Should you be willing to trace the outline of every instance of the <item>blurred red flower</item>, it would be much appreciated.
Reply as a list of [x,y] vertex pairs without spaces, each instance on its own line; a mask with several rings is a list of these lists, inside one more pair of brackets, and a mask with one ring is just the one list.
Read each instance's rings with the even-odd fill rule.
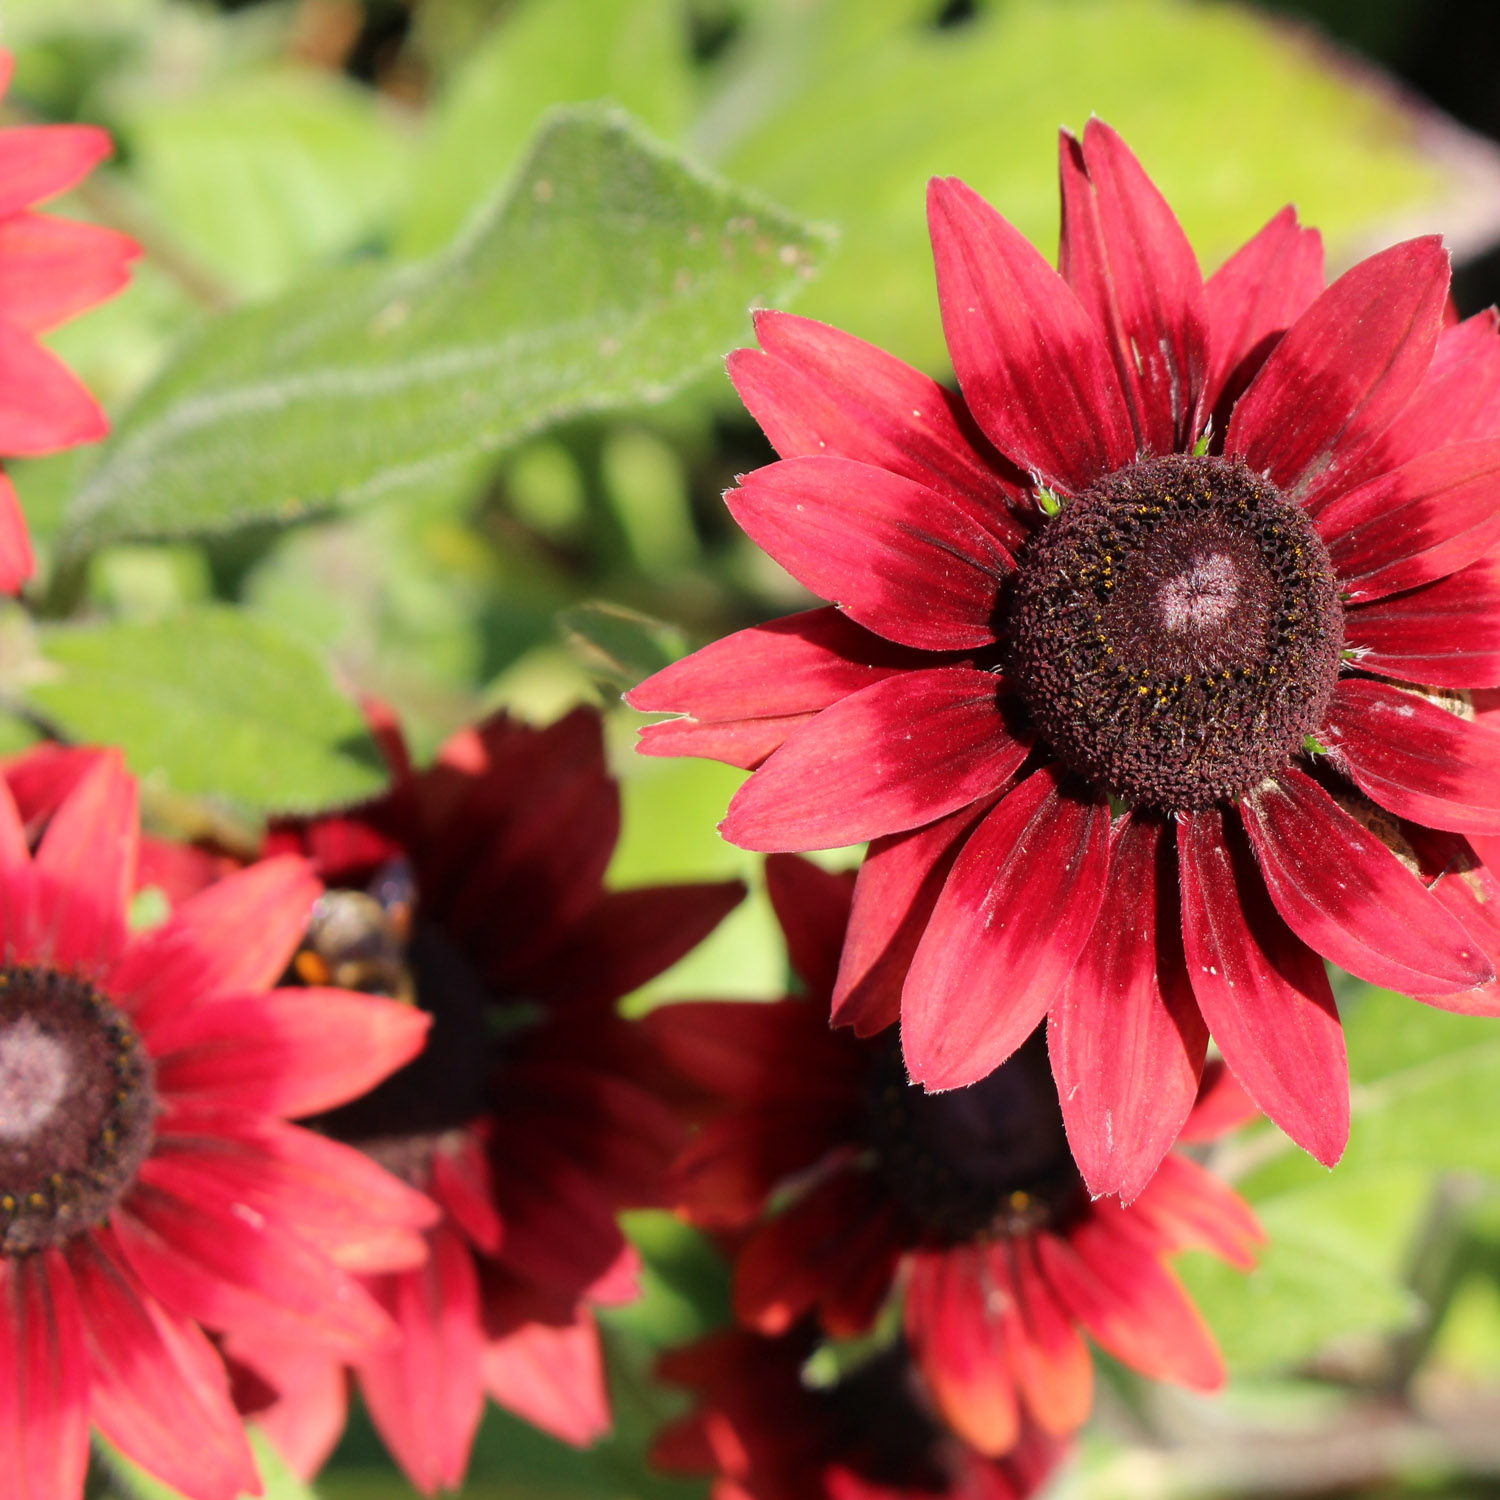
[[[433,1018],[431,1041],[422,1056],[370,1096],[316,1121],[319,1130],[360,1147],[429,1195],[442,1211],[424,1264],[365,1282],[401,1330],[401,1340],[352,1363],[368,1408],[393,1455],[422,1492],[462,1483],[485,1395],[563,1440],[583,1446],[607,1432],[611,1421],[593,1309],[633,1298],[638,1264],[615,1219],[618,1209],[659,1203],[666,1170],[683,1142],[681,1117],[657,1088],[658,1065],[639,1026],[618,1017],[615,1002],[693,949],[743,896],[738,882],[608,890],[601,883],[619,834],[619,791],[606,770],[599,715],[583,709],[540,731],[500,715],[449,740],[430,769],[414,773],[395,725],[382,721],[396,785],[377,803],[340,815],[280,825],[267,850],[304,852],[329,886],[295,967],[314,983],[328,979],[410,999]],[[338,1366],[299,1347],[236,1336],[227,1347],[282,1395],[259,1419],[302,1473],[315,1472],[344,1427],[347,1378]]]
[[1494,886],[1464,839],[1500,833],[1500,735],[1443,695],[1500,682],[1500,341],[1495,310],[1445,327],[1449,263],[1435,236],[1382,251],[1324,288],[1321,241],[1286,209],[1206,281],[1172,212],[1117,134],[1094,119],[1080,141],[1063,134],[1060,273],[961,181],[934,180],[928,203],[942,317],[963,399],[888,355],[833,328],[774,312],[759,316],[760,347],[730,356],[734,384],[782,456],[726,496],[746,533],[830,607],[739,632],[662,671],[628,695],[636,708],[685,716],[644,730],[645,754],[703,754],[756,770],[731,803],[724,835],[753,850],[800,850],[869,841],[834,1016],[869,1035],[899,1018],[911,1076],[937,1090],[974,1083],[1012,1056],[1044,1018],[1069,1138],[1091,1190],[1131,1198],[1142,1191],[1193,1108],[1210,1033],[1258,1106],[1323,1163],[1337,1161],[1348,1136],[1345,1042],[1322,961],[1451,1009],[1497,1014]]
[[346,992],[270,989],[297,947],[320,886],[303,859],[279,856],[232,875],[181,905],[166,924],[136,936],[126,927],[138,853],[136,788],[113,751],[74,760],[70,783],[29,839],[8,789],[0,795],[0,1228],[0,1456],[16,1500],[73,1500],[82,1495],[91,1424],[141,1467],[194,1500],[227,1500],[259,1485],[222,1361],[199,1324],[220,1332],[246,1328],[352,1359],[396,1334],[384,1310],[342,1267],[419,1260],[433,1206],[358,1152],[285,1122],[361,1095],[421,1050],[429,1020],[399,1003]]
[[1172,1152],[1132,1205],[1091,1199],[1070,1153],[1039,1033],[982,1082],[940,1095],[908,1085],[894,1029],[866,1040],[828,1027],[829,998],[838,968],[853,882],[791,856],[772,856],[767,866],[771,896],[808,995],[771,1003],[696,1003],[663,1007],[644,1022],[673,1065],[698,1088],[704,1125],[675,1171],[678,1209],[702,1227],[738,1232],[733,1298],[740,1321],[766,1334],[781,1334],[811,1311],[828,1332],[848,1338],[869,1329],[895,1286],[903,1288],[905,1328],[913,1354],[946,1424],[982,1454],[1002,1455],[1018,1441],[1028,1421],[1057,1437],[1078,1429],[1092,1406],[1092,1367],[1082,1333],[1145,1375],[1208,1390],[1222,1383],[1222,1364],[1209,1331],[1164,1260],[1174,1251],[1197,1247],[1247,1269],[1263,1236],[1251,1211],[1226,1185],[1185,1155]]
[[[140,247],[125,236],[100,226],[31,212],[32,207],[72,188],[113,151],[106,132],[84,125],[16,126],[0,131],[0,456],[26,458],[98,440],[108,431],[104,413],[76,376],[38,340],[40,335],[121,290]],[[33,572],[33,558],[26,526],[11,481],[0,472],[0,591],[14,593]],[[9,53],[0,51],[0,96],[9,85],[14,61]]]

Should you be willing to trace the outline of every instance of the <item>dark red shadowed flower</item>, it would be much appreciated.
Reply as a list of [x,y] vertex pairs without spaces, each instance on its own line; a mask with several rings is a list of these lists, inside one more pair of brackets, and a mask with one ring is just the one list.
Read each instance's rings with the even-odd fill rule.
[[659,1375],[694,1392],[695,1409],[662,1431],[653,1449],[653,1466],[671,1473],[713,1476],[712,1500],[1005,1500],[1024,1500],[1039,1490],[1064,1454],[1062,1444],[1031,1427],[1012,1450],[1000,1460],[975,1452],[943,1426],[909,1356],[900,1343],[827,1388],[810,1388],[802,1371],[817,1342],[814,1327],[806,1322],[774,1339],[738,1329],[722,1331],[662,1358]]
[[270,989],[295,950],[320,887],[305,860],[284,855],[241,871],[181,905],[163,926],[132,936],[125,920],[137,865],[136,789],[115,752],[101,752],[52,810],[33,853],[9,790],[0,795],[0,1345],[0,1462],[15,1500],[75,1500],[82,1495],[90,1424],[148,1472],[194,1500],[224,1500],[260,1489],[222,1362],[200,1324],[222,1333],[248,1328],[348,1359],[396,1336],[391,1320],[344,1267],[420,1260],[433,1205],[355,1151],[285,1122],[361,1095],[421,1050],[429,1020],[392,1001],[337,990]]
[[[904,1288],[906,1330],[914,1356],[948,1425],[981,1453],[1004,1454],[1029,1422],[1058,1437],[1081,1426],[1091,1406],[1092,1368],[1082,1333],[1144,1374],[1206,1390],[1219,1386],[1224,1371],[1212,1337],[1165,1261],[1174,1251],[1199,1247],[1247,1269],[1263,1236],[1250,1209],[1225,1185],[1186,1155],[1171,1152],[1133,1204],[1091,1199],[1070,1154],[1040,1032],[982,1082],[942,1094],[925,1093],[907,1083],[894,1028],[866,1039],[828,1027],[829,997],[836,977],[853,882],[787,855],[766,862],[771,896],[809,995],[772,1003],[675,1004],[645,1018],[664,1054],[700,1090],[704,1125],[675,1171],[678,1209],[702,1227],[741,1231],[733,1294],[739,1319],[764,1334],[780,1334],[810,1312],[834,1335],[850,1337],[869,1329],[894,1287]],[[1203,1114],[1223,1125],[1238,1117],[1232,1087],[1206,1093]]]
[[[102,227],[32,212],[33,206],[71,189],[112,152],[108,134],[92,125],[18,126],[0,131],[0,456],[35,456],[98,440],[107,432],[107,420],[97,403],[73,373],[38,340],[40,335],[121,290],[140,248],[129,238]],[[34,561],[25,522],[10,480],[0,471],[0,591],[14,594],[32,573]],[[12,54],[0,50],[0,96],[6,91],[13,70]]]
[[928,199],[941,314],[963,399],[883,352],[826,326],[776,312],[759,315],[760,347],[730,356],[735,386],[782,456],[725,497],[746,533],[831,606],[739,632],[662,671],[628,695],[635,708],[682,715],[644,730],[645,754],[702,754],[756,770],[731,803],[724,836],[753,850],[802,850],[871,841],[835,998],[835,1019],[869,1035],[899,1018],[910,1073],[931,1090],[972,1084],[1010,1058],[1044,1018],[1070,1142],[1090,1188],[1129,1199],[1142,1190],[1193,1108],[1210,1033],[1257,1104],[1311,1154],[1331,1165],[1346,1145],[1349,1111],[1346,1048],[1322,957],[1371,982],[1476,1011],[1493,1008],[1488,931],[1382,836],[1389,815],[1463,842],[1500,835],[1500,734],[1443,697],[1500,682],[1500,339],[1494,310],[1445,327],[1449,261],[1436,237],[1375,254],[1324,288],[1320,238],[1285,209],[1206,281],[1173,214],[1117,134],[1096,119],[1061,146],[1063,217],[1059,272],[961,181],[934,180]]
[[[369,1096],[314,1121],[323,1133],[359,1146],[441,1206],[425,1264],[365,1281],[402,1332],[400,1341],[352,1364],[369,1410],[393,1455],[422,1492],[461,1485],[485,1395],[565,1441],[584,1446],[608,1431],[610,1418],[594,1309],[633,1298],[638,1265],[615,1220],[618,1209],[660,1203],[665,1173],[684,1140],[680,1113],[658,1090],[659,1065],[639,1027],[618,1017],[615,1002],[693,949],[743,896],[739,882],[608,891],[602,881],[619,832],[619,791],[606,770],[599,716],[581,709],[542,731],[499,715],[449,741],[430,770],[414,774],[393,722],[377,721],[396,779],[391,793],[363,809],[275,829],[267,848],[305,852],[331,888],[316,909],[294,968],[310,983],[337,982],[414,1001],[433,1018],[431,1043],[419,1059]],[[237,1336],[228,1349],[282,1394],[259,1418],[296,1468],[311,1475],[343,1429],[347,1397],[345,1373],[293,1346]]]

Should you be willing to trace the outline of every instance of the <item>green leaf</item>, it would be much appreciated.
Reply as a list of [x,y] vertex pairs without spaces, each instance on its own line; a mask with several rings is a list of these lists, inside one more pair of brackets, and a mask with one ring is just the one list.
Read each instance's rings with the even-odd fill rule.
[[411,198],[397,234],[397,249],[408,255],[426,254],[442,246],[509,175],[543,113],[554,105],[607,99],[628,110],[664,139],[675,139],[685,126],[691,98],[686,29],[678,0],[529,0],[513,7],[471,55],[441,96],[415,167]]
[[936,309],[922,203],[926,178],[936,172],[963,177],[1045,251],[1057,244],[1056,131],[1061,122],[1079,131],[1094,111],[1122,132],[1174,206],[1206,267],[1214,266],[1288,201],[1326,234],[1335,263],[1367,250],[1378,225],[1413,210],[1429,228],[1441,207],[1476,203],[1454,175],[1419,153],[1417,123],[1355,69],[1334,67],[1301,36],[1270,27],[1246,8],[1165,0],[980,0],[973,20],[946,30],[932,27],[933,0],[776,0],[759,8],[730,77],[689,138],[711,161],[794,209],[839,225],[841,251],[799,310],[853,331],[935,371],[948,365]]
[[262,811],[309,811],[358,801],[380,792],[387,778],[381,759],[357,706],[336,691],[323,664],[306,646],[262,619],[230,608],[202,608],[160,622],[123,622],[57,627],[43,634],[42,650],[56,677],[26,689],[31,704],[73,740],[118,743],[135,773],[174,793],[215,796]]
[[243,310],[214,323],[122,419],[68,515],[74,551],[116,539],[199,535],[256,523],[277,525],[428,483],[479,452],[494,452],[570,414],[661,400],[745,335],[750,304],[784,299],[810,274],[823,242],[809,227],[717,180],[698,174],[613,112],[563,110],[545,127],[514,188],[477,229],[441,258],[397,271],[350,268],[273,304]]
[[616,692],[627,690],[686,653],[686,644],[678,628],[625,607],[602,601],[590,601],[559,612],[558,623],[566,643],[594,678]]

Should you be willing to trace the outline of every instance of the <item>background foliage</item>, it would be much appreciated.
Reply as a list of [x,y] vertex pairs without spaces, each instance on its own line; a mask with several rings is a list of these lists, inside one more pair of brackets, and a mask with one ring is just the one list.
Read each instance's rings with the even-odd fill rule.
[[[617,882],[758,874],[713,828],[741,774],[712,764],[636,760],[618,691],[696,643],[801,605],[798,588],[727,523],[720,490],[771,454],[730,393],[719,359],[749,335],[750,304],[796,305],[946,375],[920,203],[930,172],[961,174],[1049,251],[1056,241],[1055,128],[1098,111],[1130,138],[1211,266],[1289,198],[1325,232],[1335,267],[1416,227],[1444,229],[1460,258],[1464,310],[1490,299],[1500,227],[1500,154],[1305,27],[1307,11],[1486,130],[1500,124],[1500,53],[1486,9],[1408,0],[1281,0],[1278,17],[1188,0],[437,0],[5,0],[3,41],[18,53],[12,118],[97,120],[117,135],[119,160],[63,208],[131,231],[149,250],[131,291],[54,340],[115,410],[115,435],[99,449],[15,467],[44,564],[27,614],[0,614],[0,746],[16,748],[45,730],[124,743],[159,829],[245,838],[268,811],[338,806],[379,789],[381,770],[354,701],[372,691],[397,706],[420,752],[497,703],[543,719],[582,698],[606,705],[625,789],[625,832],[610,877]],[[1347,1163],[1331,1178],[1265,1126],[1218,1147],[1215,1162],[1255,1201],[1275,1244],[1250,1278],[1189,1257],[1182,1268],[1222,1341],[1237,1378],[1216,1404],[1150,1389],[1110,1366],[1093,1432],[1063,1492],[1080,1495],[1500,1493],[1500,1047],[1492,1024],[1441,1014],[1349,982],[1341,989],[1356,1085],[1356,1125]],[[496,1413],[482,1431],[468,1494],[487,1497],[689,1497],[699,1489],[646,1474],[644,1444],[674,1399],[649,1378],[653,1354],[724,1320],[725,1273],[707,1245],[662,1215],[637,1214],[629,1227],[648,1264],[646,1299],[607,1316],[620,1416],[615,1438],[579,1455]],[[759,894],[707,944],[631,1004],[689,995],[772,996],[787,981],[779,939]],[[316,1492],[365,1500],[408,1493],[359,1419]],[[105,1454],[99,1491],[162,1493]],[[269,1493],[305,1496],[269,1454]]]

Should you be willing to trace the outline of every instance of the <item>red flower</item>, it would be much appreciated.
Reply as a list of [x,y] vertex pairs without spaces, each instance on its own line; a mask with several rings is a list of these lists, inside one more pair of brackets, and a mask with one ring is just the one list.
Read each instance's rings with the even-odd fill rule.
[[835,997],[835,1019],[870,1034],[900,1017],[910,1073],[935,1090],[973,1083],[1009,1058],[1044,1018],[1070,1140],[1091,1189],[1131,1198],[1143,1188],[1193,1107],[1209,1033],[1259,1106],[1320,1161],[1337,1161],[1348,1135],[1344,1039],[1322,962],[1455,1009],[1496,1013],[1494,923],[1444,898],[1477,864],[1464,836],[1500,833],[1500,735],[1442,697],[1500,680],[1500,342],[1495,311],[1444,328],[1449,264],[1436,237],[1392,247],[1323,288],[1320,239],[1284,210],[1206,282],[1172,213],[1117,135],[1092,120],[1081,142],[1063,135],[1061,275],[961,181],[933,181],[930,212],[941,312],[963,399],[865,343],[805,319],[763,313],[760,349],[730,356],[735,385],[782,455],[727,496],[739,524],[830,607],[742,631],[659,673],[628,696],[637,708],[685,715],[644,731],[646,754],[704,754],[757,770],[731,803],[725,836],[755,850],[795,850],[871,841]]
[[[98,226],[32,213],[32,207],[73,187],[112,151],[107,133],[89,125],[15,127],[0,131],[0,456],[34,456],[98,440],[107,432],[107,419],[91,395],[65,365],[39,342],[38,336],[117,292],[127,281],[129,264],[140,252],[129,238]],[[0,472],[0,590],[13,594],[33,572],[33,558],[25,524],[11,482]],[[9,84],[14,61],[9,53],[0,51],[0,96]]]
[[767,867],[771,896],[810,996],[768,1004],[689,1004],[660,1008],[645,1021],[673,1063],[703,1091],[707,1124],[677,1166],[678,1208],[701,1226],[746,1231],[735,1264],[734,1301],[739,1320],[765,1334],[781,1334],[811,1311],[831,1334],[850,1337],[869,1328],[895,1285],[904,1287],[906,1328],[913,1354],[947,1423],[981,1453],[1005,1454],[1029,1420],[1056,1437],[1080,1427],[1091,1406],[1092,1368],[1081,1332],[1144,1374],[1206,1390],[1218,1387],[1224,1372],[1211,1336],[1164,1259],[1191,1246],[1247,1268],[1262,1235],[1251,1211],[1231,1190],[1185,1155],[1171,1153],[1132,1205],[1090,1199],[1069,1152],[1039,1033],[982,1082],[938,1095],[908,1087],[894,1030],[866,1039],[827,1028],[828,1002],[838,965],[852,882],[789,856],[774,856]]
[[801,1374],[817,1340],[805,1323],[782,1337],[766,1338],[738,1330],[723,1331],[664,1357],[659,1368],[662,1377],[691,1389],[698,1399],[694,1411],[665,1429],[651,1454],[654,1466],[672,1473],[713,1475],[712,1500],[1024,1500],[1039,1490],[1061,1457],[1061,1445],[1033,1427],[1004,1459],[987,1458],[969,1448],[937,1421],[921,1379],[900,1346],[873,1359],[828,1389],[809,1388]]
[[148,1471],[195,1500],[230,1500],[258,1483],[220,1358],[202,1331],[251,1327],[353,1357],[395,1334],[383,1310],[340,1266],[420,1258],[432,1206],[356,1152],[284,1122],[334,1106],[370,1088],[421,1049],[428,1021],[406,1006],[341,991],[270,990],[296,946],[319,887],[304,861],[284,856],[242,871],[182,905],[165,925],[133,937],[125,920],[137,858],[136,790],[115,753],[100,753],[53,810],[33,854],[9,791],[0,790],[0,1300],[0,1462],[16,1500],[73,1500],[82,1495],[90,1424]]
[[[618,1209],[658,1203],[666,1170],[683,1141],[679,1114],[654,1090],[653,1060],[639,1027],[618,1017],[615,1002],[692,949],[742,897],[738,882],[608,891],[601,884],[619,832],[619,791],[606,771],[599,716],[582,709],[542,731],[499,716],[450,740],[431,769],[415,775],[393,724],[382,730],[397,782],[390,794],[362,810],[280,828],[269,847],[304,850],[333,889],[318,908],[296,969],[307,977],[412,997],[434,1017],[431,1044],[421,1057],[371,1096],[319,1120],[322,1131],[360,1146],[430,1195],[443,1211],[425,1265],[366,1282],[401,1329],[401,1341],[353,1363],[367,1405],[395,1458],[423,1492],[461,1484],[485,1395],[562,1439],[583,1446],[609,1430],[610,1418],[593,1309],[633,1298],[637,1264],[615,1221]],[[343,1427],[347,1386],[341,1371],[299,1349],[238,1337],[229,1348],[283,1396],[261,1419],[291,1461],[307,1474],[317,1470]]]

